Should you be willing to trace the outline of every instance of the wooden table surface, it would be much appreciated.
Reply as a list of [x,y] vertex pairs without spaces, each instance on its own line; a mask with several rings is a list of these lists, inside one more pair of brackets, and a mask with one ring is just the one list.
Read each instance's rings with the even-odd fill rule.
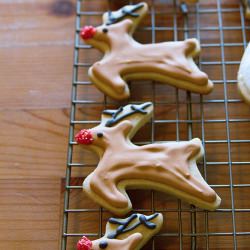
[[[0,116],[0,133],[1,143],[0,166],[0,250],[19,250],[40,249],[53,250],[58,249],[60,236],[62,204],[63,199],[62,190],[62,181],[65,176],[71,91],[74,39],[75,11],[75,0],[0,0]],[[209,230],[218,232],[223,231],[232,232],[230,213],[210,213],[210,219]],[[228,168],[226,164],[207,169],[208,182],[214,184],[229,184]],[[226,162],[228,154],[227,144],[206,144],[207,160]],[[232,147],[232,162],[250,162],[249,143],[234,143]],[[205,127],[206,139],[227,139],[225,124],[207,123]],[[250,139],[249,122],[239,124],[235,123],[230,124],[232,140]],[[249,165],[237,164],[233,168],[234,184],[249,183],[250,174]],[[243,118],[250,119],[249,107],[243,103],[229,103],[231,119]],[[224,104],[209,104],[204,105],[205,119],[212,119],[224,117]],[[235,208],[250,208],[249,189],[235,189]],[[175,140],[175,124],[167,126],[159,124],[156,134],[157,140]],[[226,239],[211,237],[210,249],[233,249],[231,234]],[[250,212],[236,214],[237,230],[249,232]],[[239,61],[243,52],[243,46],[235,48],[231,47],[225,49],[226,60]],[[222,79],[220,65],[202,65],[203,70],[210,75],[211,79]],[[220,60],[220,49],[205,48],[201,59],[207,61]],[[162,108],[158,106],[156,117],[164,120],[167,109],[168,119],[176,117],[176,107],[170,105],[161,112]],[[223,198],[222,208],[228,209],[231,205],[229,188],[216,189]],[[201,43],[214,43],[219,41],[219,32],[206,35],[204,31],[201,35]],[[222,85],[217,84],[214,92],[204,98],[204,100],[220,99],[224,97]],[[239,99],[235,84],[228,84],[228,99]],[[243,236],[238,239],[239,249],[248,249],[250,242],[249,236]],[[138,92],[142,101],[149,100],[151,96],[149,87],[142,94],[135,84],[133,93]],[[176,223],[177,219],[167,214],[168,223],[167,230],[175,232],[177,226],[170,227]],[[227,72],[228,79],[234,79],[237,72],[238,65],[233,65]],[[232,25],[240,21],[240,16],[225,17],[224,21]],[[189,218],[183,213],[183,228],[189,232]],[[82,204],[77,197],[81,196],[79,189],[73,196],[73,203]],[[233,42],[235,35],[225,33],[225,42]],[[175,92],[169,88],[165,98],[172,100]],[[197,106],[193,113],[194,119],[200,119],[201,115]],[[180,117],[186,114],[186,105],[180,105]],[[101,109],[97,106],[92,118],[98,119]],[[201,136],[201,127],[194,125],[196,136]],[[99,91],[95,89],[86,94],[92,98],[96,93],[100,95]],[[181,139],[186,139],[187,132],[185,127],[180,135]],[[207,16],[209,25],[214,26],[219,25],[212,20]],[[237,0],[224,1],[224,3],[233,2],[232,7],[237,7]],[[159,194],[160,208],[166,202]],[[176,204],[176,200],[167,200],[168,204]],[[161,98],[161,87],[155,89]],[[164,34],[155,38],[165,40]],[[82,112],[89,114],[90,108]],[[242,34],[237,34],[238,38],[242,39]],[[212,3],[216,6],[216,0],[211,0]],[[76,215],[75,221],[81,221]],[[227,230],[223,226],[228,223]],[[200,246],[204,239],[200,238]],[[179,242],[175,239],[177,248]],[[75,229],[80,230],[78,224]],[[85,93],[80,93],[83,98]],[[215,223],[220,220],[221,224]]]
[[1,86],[0,95],[0,129],[1,145],[0,168],[0,250],[6,250],[21,249],[25,250],[32,249],[40,249],[53,250],[58,249],[61,222],[59,218],[60,212],[61,186],[61,179],[65,176],[65,172],[71,89],[75,11],[75,1],[39,0],[0,0],[0,82]]

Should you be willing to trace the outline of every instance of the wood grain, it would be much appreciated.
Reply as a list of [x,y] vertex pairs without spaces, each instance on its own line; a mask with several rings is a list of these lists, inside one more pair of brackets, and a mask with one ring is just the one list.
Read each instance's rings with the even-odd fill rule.
[[44,249],[53,250],[58,249],[59,239],[60,231],[59,233],[60,222],[59,218],[60,214],[59,206],[60,202],[60,181],[54,178],[40,179],[26,179],[24,178],[20,180],[10,178],[6,180],[1,179],[0,184],[0,235],[0,249]]
[[[25,1],[27,0],[17,1],[14,0],[10,1],[0,1],[0,50],[1,82],[0,105],[2,109],[41,108],[62,108],[69,107],[70,94],[72,74],[74,23],[74,12],[63,16],[60,15],[52,8],[57,1],[48,0],[44,1]],[[68,1],[74,7],[74,1]]]
[[33,110],[9,111],[1,112],[1,130],[0,134],[2,139],[1,144],[1,156],[0,175],[2,179],[25,178],[29,177],[34,178],[63,177],[65,173],[68,128],[68,114],[67,110]]
[[72,73],[75,8],[75,1],[43,0],[0,0],[0,80],[1,84],[0,99],[0,135],[1,139],[0,150],[0,249],[16,250],[43,249],[53,250],[58,249],[60,237],[60,206],[61,178],[65,172],[69,115],[70,96]]

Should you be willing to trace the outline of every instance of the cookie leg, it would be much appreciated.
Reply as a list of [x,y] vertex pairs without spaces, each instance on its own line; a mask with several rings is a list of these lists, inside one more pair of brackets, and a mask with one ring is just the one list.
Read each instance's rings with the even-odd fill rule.
[[201,142],[198,138],[195,138],[188,142],[188,147],[186,147],[186,152],[188,155],[188,159],[195,157],[195,158],[199,159],[203,154],[203,148]]
[[119,208],[123,209],[128,207],[128,199],[125,195],[120,192],[114,180],[109,176],[100,176],[97,174],[93,175],[89,175],[85,180],[83,185],[86,188],[88,192],[93,193],[97,197],[98,197],[106,203],[115,208]]
[[195,57],[200,51],[200,45],[198,40],[194,38],[190,38],[192,39],[187,39],[184,41],[185,45],[185,54],[188,55],[192,55],[192,57]]
[[98,88],[106,94],[116,99],[124,99],[128,98],[129,94],[129,90],[127,84],[122,78],[119,73],[113,70],[112,69],[113,65],[110,65],[107,63],[104,65],[97,62],[90,68],[89,73],[90,79],[95,83]]

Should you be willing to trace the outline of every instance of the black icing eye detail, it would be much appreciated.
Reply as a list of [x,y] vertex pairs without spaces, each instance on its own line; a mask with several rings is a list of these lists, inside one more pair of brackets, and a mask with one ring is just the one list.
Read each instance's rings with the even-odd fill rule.
[[108,242],[106,241],[101,241],[99,245],[99,248],[102,249],[106,249],[108,245]]
[[108,31],[108,29],[107,28],[103,28],[102,32],[103,30],[103,33],[107,33]]
[[97,133],[97,137],[101,138],[102,136],[103,138],[103,133],[99,132]]

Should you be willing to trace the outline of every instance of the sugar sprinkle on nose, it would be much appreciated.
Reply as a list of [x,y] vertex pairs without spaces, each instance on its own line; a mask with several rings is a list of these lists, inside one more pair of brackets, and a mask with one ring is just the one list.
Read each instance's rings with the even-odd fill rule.
[[93,140],[94,142],[93,136],[91,130],[87,129],[83,129],[75,135],[75,139],[78,144],[83,144],[88,145],[92,144]]
[[81,38],[85,40],[90,39],[94,36],[96,32],[96,28],[92,26],[85,26],[81,29],[80,34],[81,37],[83,37]]

